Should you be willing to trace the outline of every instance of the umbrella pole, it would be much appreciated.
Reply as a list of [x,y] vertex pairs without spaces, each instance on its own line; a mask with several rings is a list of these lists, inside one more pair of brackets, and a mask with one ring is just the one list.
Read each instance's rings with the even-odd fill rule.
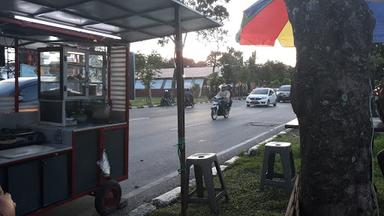
[[181,195],[181,215],[184,216],[186,215],[187,205],[187,196],[188,178],[186,175],[186,170],[185,141],[185,124],[184,89],[184,83],[183,76],[184,72],[183,61],[182,29],[180,23],[181,23],[179,5],[175,5],[175,10],[176,31],[175,40],[176,62],[176,68],[177,90],[177,100],[178,122],[178,151],[180,163],[180,167]]

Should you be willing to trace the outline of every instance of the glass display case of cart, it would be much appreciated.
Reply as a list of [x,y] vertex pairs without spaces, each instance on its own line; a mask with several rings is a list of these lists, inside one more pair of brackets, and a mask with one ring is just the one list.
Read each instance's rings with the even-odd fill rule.
[[[43,48],[39,49],[39,91],[40,113],[40,121],[45,123],[64,126],[75,125],[85,123],[92,123],[92,120],[101,120],[95,117],[103,109],[102,113],[107,113],[108,109],[105,98],[106,94],[106,72],[105,53],[78,49],[67,47],[55,47],[51,48]],[[103,121],[108,121],[108,115],[102,115]]]

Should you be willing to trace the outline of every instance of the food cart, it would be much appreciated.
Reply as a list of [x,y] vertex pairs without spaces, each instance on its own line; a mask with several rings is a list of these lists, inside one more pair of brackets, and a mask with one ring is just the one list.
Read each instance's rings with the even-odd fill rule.
[[[219,26],[219,24],[186,7],[177,1],[169,0],[128,0],[124,1],[104,0],[16,0],[3,2],[0,11],[0,45],[15,48],[15,93],[8,99],[0,98],[0,140],[0,184],[4,191],[10,193],[17,204],[16,215],[38,215],[49,209],[89,194],[95,195],[95,207],[100,214],[105,215],[121,206],[121,188],[118,182],[128,179],[129,98],[133,91],[133,63],[129,50],[129,43],[142,40],[176,34],[179,39],[181,33]],[[20,57],[19,52],[23,47],[36,51],[36,56],[39,107],[36,112],[23,112],[20,108],[20,99],[23,95],[19,91]],[[7,112],[1,102],[5,100],[14,102]]]
[[[2,138],[0,142],[3,148],[0,152],[0,183],[4,190],[10,193],[17,204],[17,214],[22,215],[41,211],[51,206],[88,194],[95,195],[95,207],[100,214],[104,215],[121,206],[121,188],[117,182],[128,179],[128,95],[125,90],[127,85],[126,70],[122,74],[124,78],[114,86],[122,86],[124,91],[115,91],[108,94],[107,87],[107,80],[117,75],[107,75],[107,53],[88,48],[83,48],[70,47],[63,44],[58,46],[37,48],[37,81],[38,87],[39,113],[24,113],[30,116],[35,115],[36,122],[31,121],[27,124],[17,119],[17,127],[8,126],[2,129]],[[109,61],[115,60],[114,53],[117,49],[128,56],[126,48],[110,47]],[[124,98],[114,104],[114,95],[120,93]],[[18,114],[11,112],[8,116]]]

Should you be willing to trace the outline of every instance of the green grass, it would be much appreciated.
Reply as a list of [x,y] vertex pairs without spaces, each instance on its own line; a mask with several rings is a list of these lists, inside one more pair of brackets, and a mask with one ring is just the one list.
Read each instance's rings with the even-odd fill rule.
[[[136,99],[134,100],[130,100],[131,106],[142,107],[140,106],[150,105],[149,102],[146,97],[136,97]],[[152,97],[152,105],[159,105],[161,100],[161,98],[159,97]]]
[[373,153],[373,160],[374,158],[373,165],[373,180],[377,190],[377,193],[376,193],[378,201],[379,209],[381,206],[381,210],[379,211],[381,216],[384,216],[384,177],[378,165],[376,156],[378,152],[384,149],[384,135],[380,134],[376,134],[375,137]]
[[[245,215],[250,216],[254,215],[261,216],[265,216],[284,215],[290,194],[284,190],[268,187],[267,186],[263,192],[259,191],[260,181],[260,172],[262,165],[263,146],[261,147],[256,157],[241,156],[238,161],[224,172],[224,179],[230,196],[230,200],[227,204],[222,200],[219,205],[221,215],[230,216],[236,216]],[[298,158],[299,154],[298,137],[298,133],[290,133],[288,134],[277,138],[278,141],[290,141],[293,145],[293,151],[295,159],[296,168],[300,166],[300,162]],[[175,216],[180,214],[180,203],[176,203],[168,207],[159,209],[151,215],[154,216]],[[202,204],[190,204],[188,210],[188,215],[194,215],[199,216],[210,215],[210,211],[208,205]],[[215,176],[215,185],[218,185],[218,180]],[[277,170],[281,169],[281,166],[276,169]]]
[[194,98],[194,102],[197,103],[205,102],[209,102],[209,100],[207,96],[204,96],[200,97]]
[[[238,161],[224,172],[224,178],[231,200],[227,203],[223,201],[219,202],[220,215],[227,216],[240,216],[244,215],[251,216],[279,216],[284,215],[290,195],[289,193],[283,190],[270,187],[265,187],[263,192],[259,191],[260,181],[260,173],[264,151],[264,147],[260,147],[259,151],[255,157],[250,157],[242,155]],[[379,150],[384,149],[384,135],[376,135],[374,147],[374,182],[376,186],[379,206],[384,206],[384,178],[377,164],[376,156]],[[292,147],[295,163],[296,171],[300,170],[299,145],[299,135],[297,130],[293,130],[285,135],[280,135],[273,141],[282,141],[292,143]],[[180,203],[178,202],[167,207],[156,210],[151,216],[175,216],[180,214]],[[210,211],[208,205],[204,204],[190,204],[188,208],[188,215],[193,216],[201,216],[210,215]],[[281,170],[281,163],[274,163],[277,164],[276,170]],[[215,179],[215,185],[218,185],[218,179]],[[380,215],[384,216],[383,211],[380,211]]]

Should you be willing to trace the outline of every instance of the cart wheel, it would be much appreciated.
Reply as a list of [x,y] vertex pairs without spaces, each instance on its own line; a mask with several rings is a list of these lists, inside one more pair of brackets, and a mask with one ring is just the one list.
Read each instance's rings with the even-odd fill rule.
[[117,182],[113,180],[110,180],[103,185],[102,185],[96,193],[95,198],[95,206],[96,210],[100,215],[104,216],[109,214],[113,212],[119,208],[121,199],[121,188],[118,182]]

